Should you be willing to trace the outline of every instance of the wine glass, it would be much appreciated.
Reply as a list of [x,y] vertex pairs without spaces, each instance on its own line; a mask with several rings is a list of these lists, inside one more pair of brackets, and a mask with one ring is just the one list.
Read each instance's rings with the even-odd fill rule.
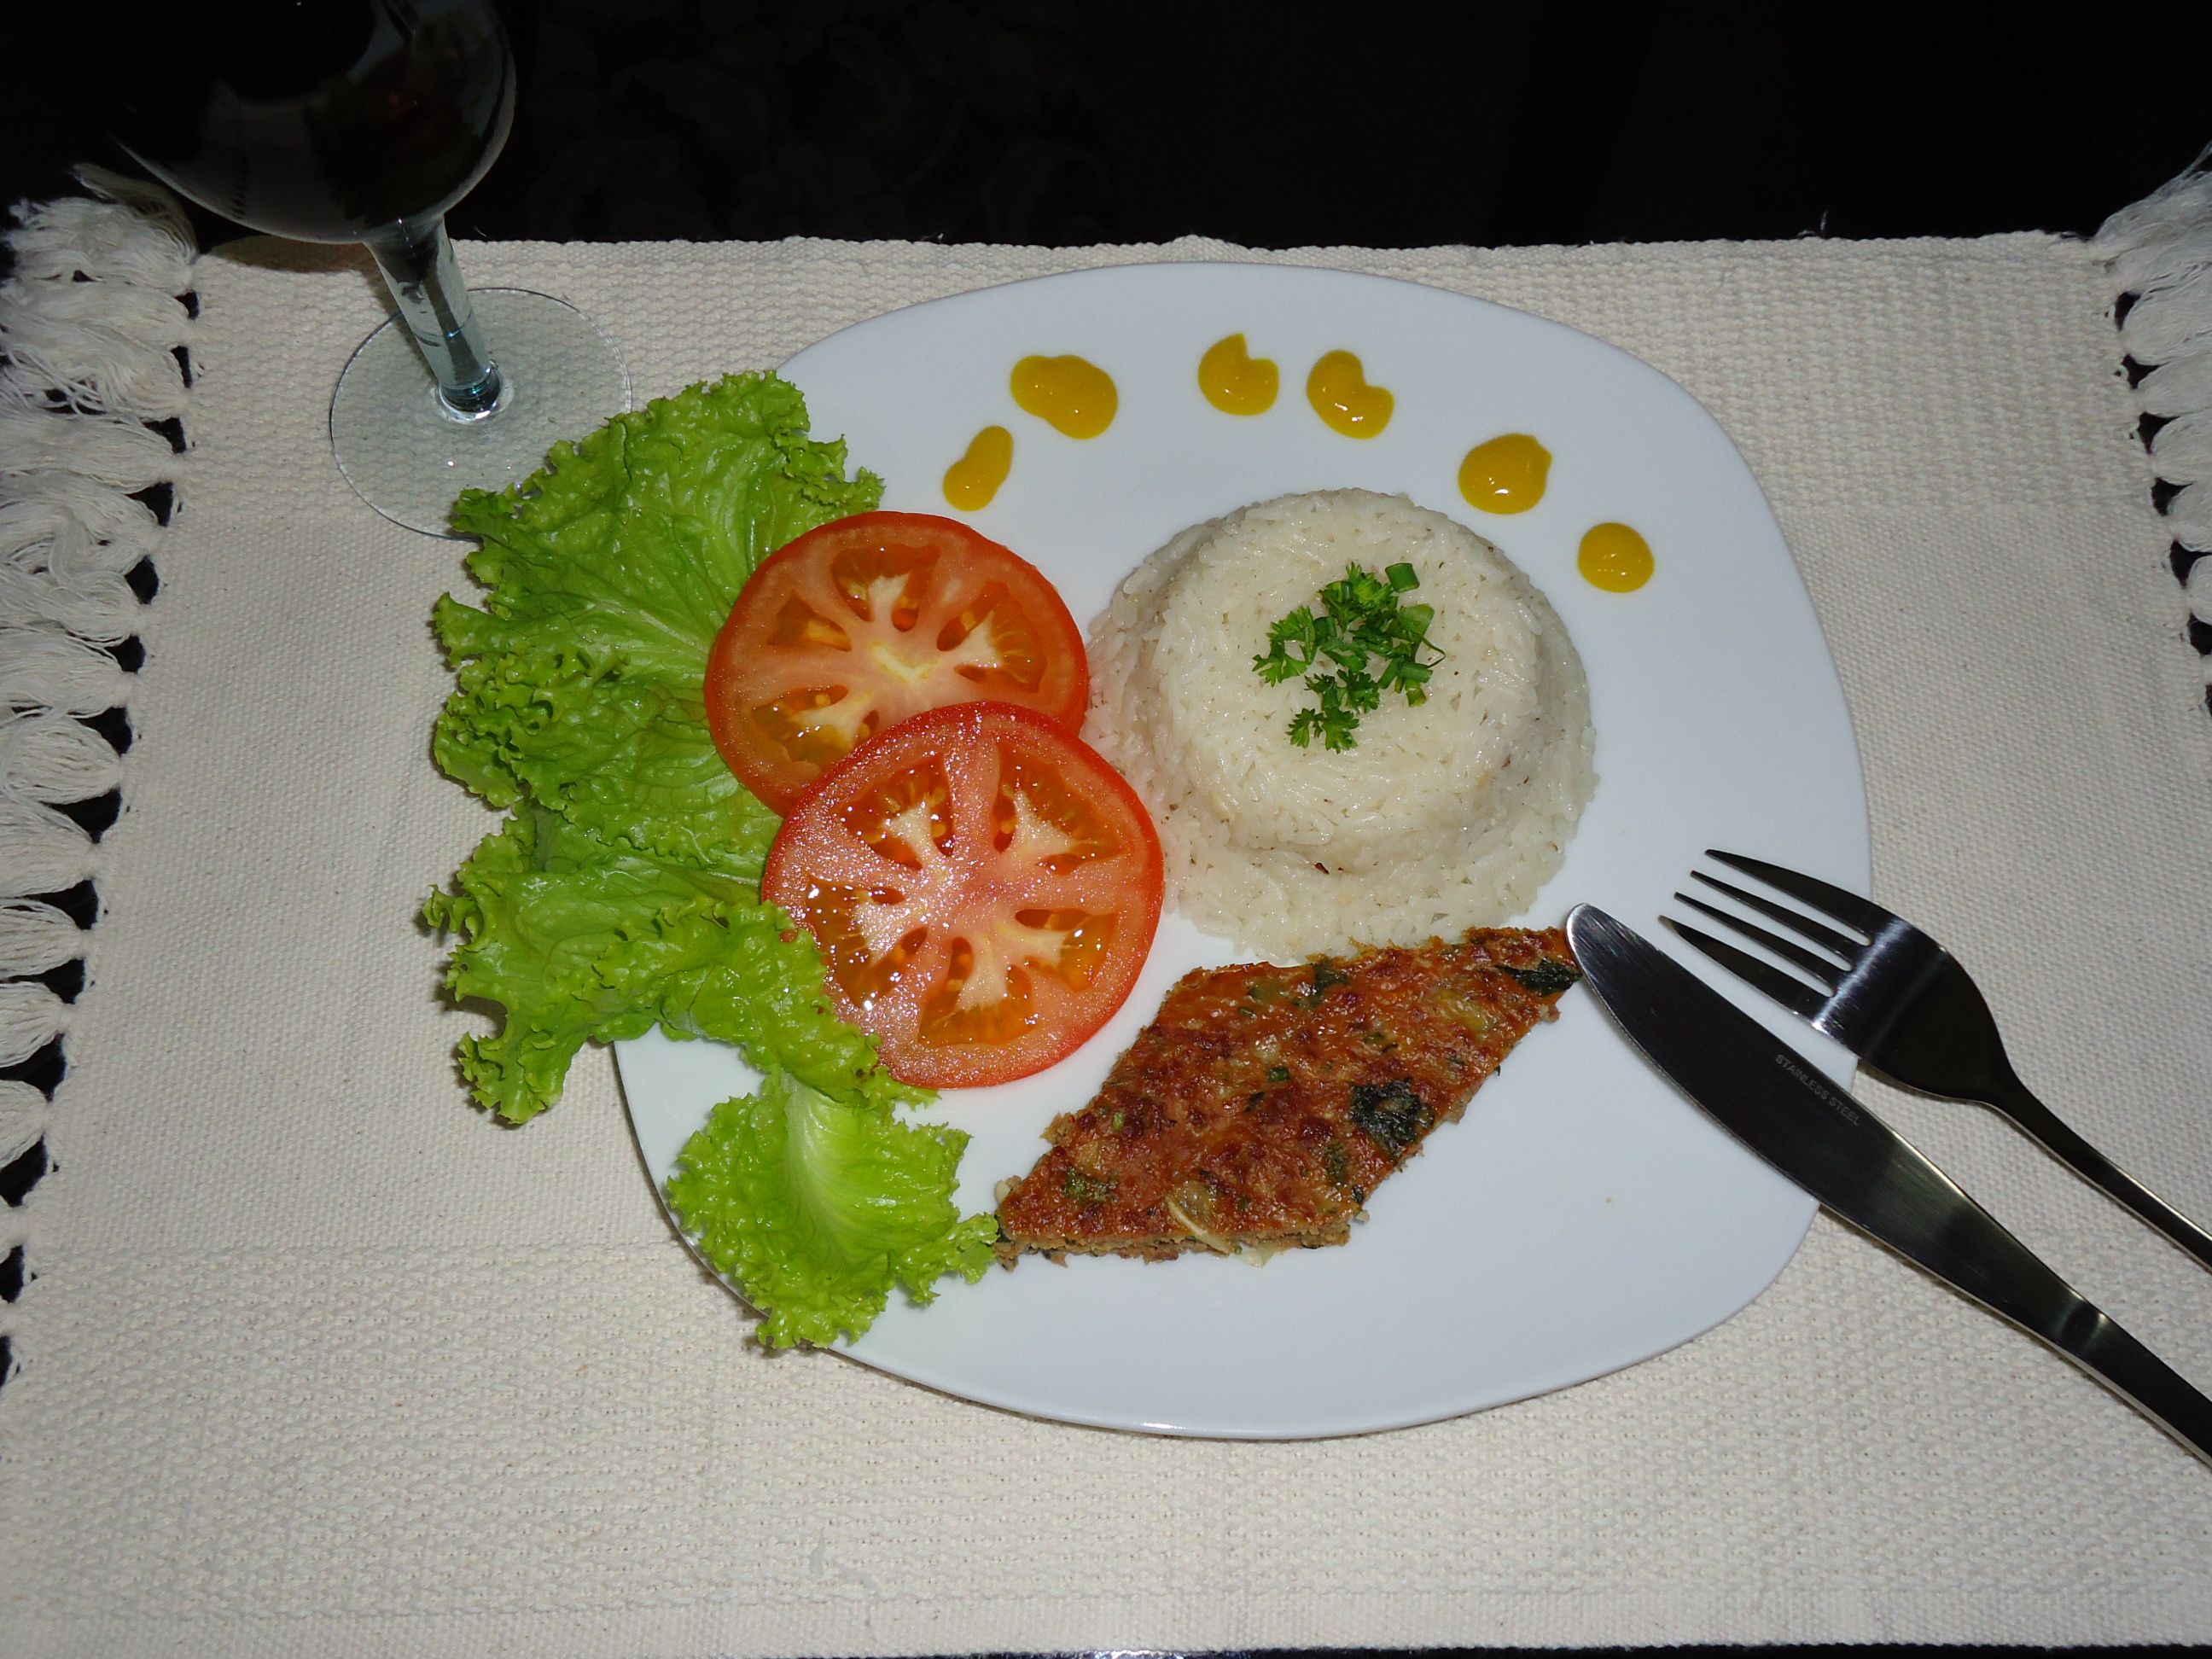
[[453,497],[466,486],[499,488],[527,474],[556,439],[577,436],[628,404],[628,375],[615,348],[585,316],[560,300],[521,289],[466,289],[442,218],[486,173],[506,140],[514,114],[515,65],[507,32],[490,0],[214,0],[214,4],[158,8],[153,38],[128,47],[112,126],[121,146],[159,179],[209,210],[262,232],[306,241],[365,243],[383,276],[398,313],[357,348],[338,380],[329,413],[331,447],[344,477],[378,513],[415,530],[445,535]]

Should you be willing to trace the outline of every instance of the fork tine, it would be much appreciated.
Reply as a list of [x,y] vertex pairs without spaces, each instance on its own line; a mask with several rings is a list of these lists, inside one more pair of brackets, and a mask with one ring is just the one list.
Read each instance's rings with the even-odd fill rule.
[[1686,941],[1729,971],[1809,1022],[1819,1016],[1827,1000],[1812,988],[1765,962],[1695,928],[1666,917],[1666,924]]
[[1866,899],[1816,878],[1764,861],[1708,848],[1706,855],[1748,874],[1872,936],[1887,924],[1898,920],[1893,915]]
[[1832,990],[1838,986],[1847,972],[1844,967],[1820,957],[1797,945],[1686,894],[1677,892],[1674,897],[1741,935],[1758,943],[1796,966]]
[[1707,875],[1693,869],[1692,878],[1725,894],[1738,902],[1791,928],[1848,963],[1854,963],[1865,947],[1865,943],[1830,929],[1798,911]]

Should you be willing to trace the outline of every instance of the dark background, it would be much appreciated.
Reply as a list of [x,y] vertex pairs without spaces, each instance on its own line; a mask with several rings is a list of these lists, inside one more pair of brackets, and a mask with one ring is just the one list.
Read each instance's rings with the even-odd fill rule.
[[[2212,134],[2212,4],[2198,0],[2072,8],[2046,21],[2027,7],[1527,3],[1166,4],[1152,0],[505,0],[520,60],[520,107],[506,153],[452,219],[462,236],[562,239],[889,237],[1048,244],[1158,240],[1195,231],[1255,246],[1491,244],[1762,237],[1960,235],[2030,228],[2080,233],[2187,166]],[[53,72],[20,76],[1,185],[10,201],[64,191],[74,160],[128,163],[98,135],[100,75],[70,64],[87,38],[129,43],[131,27],[99,0],[42,0],[9,19],[10,44]],[[240,233],[203,216],[209,241]]]

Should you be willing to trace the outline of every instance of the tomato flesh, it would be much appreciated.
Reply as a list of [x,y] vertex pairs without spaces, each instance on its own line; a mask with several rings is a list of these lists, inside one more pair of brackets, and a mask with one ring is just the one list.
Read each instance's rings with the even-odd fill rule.
[[1079,630],[1048,580],[1026,561],[956,520],[881,511],[837,521],[799,538],[763,563],[740,594],[711,653],[704,695],[717,749],[742,781],[775,811],[786,811],[807,786],[862,742],[915,714],[951,703],[991,699],[1028,708],[1073,728],[1079,726],[1089,696],[1088,668]]
[[928,1086],[981,1086],[1029,1075],[1061,1059],[1099,1029],[1127,997],[1152,944],[1162,901],[1163,861],[1158,836],[1142,804],[1118,773],[1065,727],[1019,706],[977,701],[927,711],[878,734],[832,769],[793,805],[769,856],[762,891],[816,936],[839,1015],[877,1036],[884,1066],[900,1080]]

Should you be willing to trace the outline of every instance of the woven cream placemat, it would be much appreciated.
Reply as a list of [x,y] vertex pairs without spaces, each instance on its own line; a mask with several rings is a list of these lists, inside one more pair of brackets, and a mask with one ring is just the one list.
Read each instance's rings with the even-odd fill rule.
[[[363,265],[257,241],[200,260],[181,511],[159,538],[119,823],[99,850],[89,989],[64,1015],[70,1067],[43,1133],[56,1165],[17,1218],[34,1278],[8,1315],[19,1371],[0,1395],[0,1650],[11,1653],[819,1654],[1089,1648],[1907,1640],[2212,1640],[2212,1474],[2048,1353],[1824,1218],[1774,1289],[1723,1328],[1654,1362],[1561,1394],[1428,1428],[1343,1442],[1263,1445],[1170,1442],[1037,1423],[932,1395],[823,1354],[769,1358],[744,1346],[739,1313],[672,1243],[638,1169],[605,1054],[586,1054],[559,1109],[521,1133],[500,1132],[465,1105],[447,1055],[461,1022],[434,994],[438,953],[410,918],[487,822],[428,762],[426,731],[448,684],[424,624],[460,550],[391,528],[354,500],[329,460],[323,421],[334,369],[383,310]],[[1532,309],[1614,341],[1683,381],[1738,439],[1770,494],[1818,603],[1856,718],[1872,800],[1877,895],[1963,951],[2001,1009],[2022,1071],[2087,1133],[2198,1214],[2212,1214],[2212,730],[2112,323],[2108,272],[2083,246],[2019,235],[1978,241],[1250,254],[1211,243],[1059,251],[890,245],[465,248],[470,276],[569,296],[617,336],[642,397],[758,364],[890,307],[1042,271],[1150,258],[1274,258],[1407,277]],[[1983,1114],[1863,1085],[1867,1096],[2072,1279],[2191,1376],[2212,1383],[2212,1280]]]

